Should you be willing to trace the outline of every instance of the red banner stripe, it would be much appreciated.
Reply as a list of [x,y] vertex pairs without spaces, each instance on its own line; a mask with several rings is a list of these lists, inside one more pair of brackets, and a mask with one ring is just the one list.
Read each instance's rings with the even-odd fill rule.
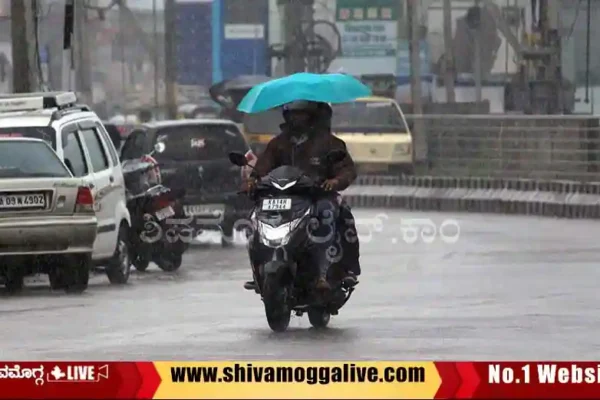
[[161,378],[155,366],[152,362],[140,362],[136,363],[139,373],[141,377],[141,384],[134,398],[141,399],[152,399],[161,383]]
[[441,379],[441,383],[435,395],[434,399],[447,399],[454,398],[457,391],[461,384],[461,380],[456,367],[455,363],[451,362],[434,362],[435,366],[439,374]]
[[456,367],[461,378],[461,385],[459,389],[456,394],[456,398],[468,399],[473,398],[476,391],[480,383],[480,377],[477,370],[471,362],[457,362]]

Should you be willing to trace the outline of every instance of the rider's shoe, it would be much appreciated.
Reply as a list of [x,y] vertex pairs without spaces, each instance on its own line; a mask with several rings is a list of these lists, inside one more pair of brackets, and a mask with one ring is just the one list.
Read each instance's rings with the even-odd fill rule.
[[331,289],[331,287],[325,278],[319,278],[316,285],[316,289],[322,291],[327,291]]
[[351,288],[357,285],[358,284],[358,280],[356,275],[352,272],[348,272],[347,277],[343,278],[342,282],[343,286],[347,288]]
[[257,287],[254,281],[252,280],[253,281],[248,281],[244,283],[244,288],[247,290],[256,291]]

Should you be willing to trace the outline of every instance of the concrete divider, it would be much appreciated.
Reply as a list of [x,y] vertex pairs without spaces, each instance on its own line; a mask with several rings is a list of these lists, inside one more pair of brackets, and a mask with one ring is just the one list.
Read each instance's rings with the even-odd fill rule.
[[343,192],[344,199],[353,207],[398,208],[421,210],[480,212],[533,215],[573,218],[600,218],[600,182],[556,181],[545,181],[529,179],[513,179],[465,177],[419,176],[361,176],[353,186]]

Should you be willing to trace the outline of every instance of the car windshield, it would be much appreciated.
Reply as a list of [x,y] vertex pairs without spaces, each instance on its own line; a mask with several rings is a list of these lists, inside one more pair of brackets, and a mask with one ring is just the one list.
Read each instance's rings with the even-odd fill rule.
[[56,149],[56,131],[51,127],[46,126],[44,127],[4,127],[0,128],[0,138],[5,137],[21,137],[41,139],[45,141],[54,149]]
[[332,129],[344,131],[351,130],[357,128],[369,127],[369,131],[374,131],[379,128],[387,132],[390,131],[404,133],[407,131],[400,112],[394,103],[382,101],[354,101],[356,102],[337,104],[332,106],[333,110]]
[[156,142],[164,142],[166,146],[164,152],[160,153],[155,153],[154,156],[157,160],[186,161],[203,161],[221,159],[227,159],[230,152],[241,152],[245,153],[248,150],[247,145],[239,129],[233,125],[227,124],[199,124],[195,125],[176,126],[159,129],[156,138]]
[[70,177],[71,175],[54,151],[44,143],[32,141],[4,141],[0,140],[0,178],[16,178],[39,177]]
[[[356,102],[337,104],[332,105],[333,114],[332,121],[332,130],[335,132],[354,131],[358,130],[363,131],[383,133],[405,133],[408,131],[404,123],[400,112],[393,103],[385,101],[372,101],[368,102],[360,101],[354,101]],[[278,109],[272,109],[259,113],[246,115],[243,122],[246,132],[250,134],[275,134],[280,132],[280,126],[283,122],[282,112]]]
[[283,122],[282,111],[279,109],[271,109],[260,113],[245,115],[243,122],[246,132],[252,134],[276,134],[280,132],[280,126]]

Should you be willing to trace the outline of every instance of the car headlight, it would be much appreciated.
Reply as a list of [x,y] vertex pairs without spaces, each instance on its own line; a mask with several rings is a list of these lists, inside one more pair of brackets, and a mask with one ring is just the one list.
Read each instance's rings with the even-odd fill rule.
[[396,144],[394,148],[394,153],[399,154],[409,154],[411,151],[411,145],[408,143],[404,143],[406,144]]

